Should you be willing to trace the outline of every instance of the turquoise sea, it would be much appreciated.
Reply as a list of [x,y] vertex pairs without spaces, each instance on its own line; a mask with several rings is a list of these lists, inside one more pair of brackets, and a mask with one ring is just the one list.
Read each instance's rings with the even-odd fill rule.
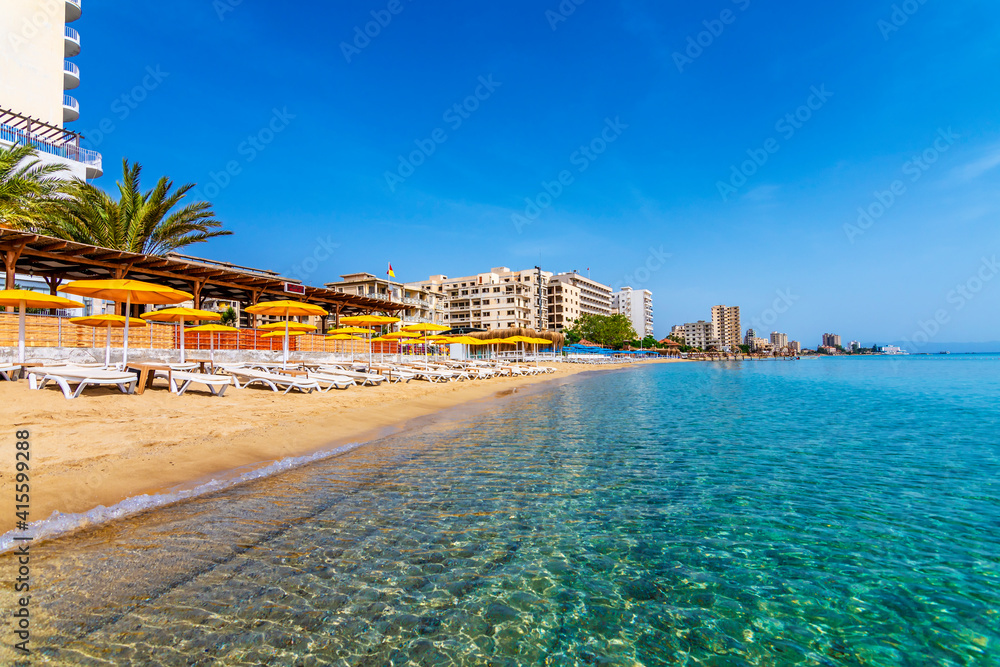
[[[1000,356],[950,356],[655,365],[590,373],[461,411],[344,453],[270,477],[33,547],[35,665],[1000,665]],[[8,555],[0,560],[3,573],[14,567]]]

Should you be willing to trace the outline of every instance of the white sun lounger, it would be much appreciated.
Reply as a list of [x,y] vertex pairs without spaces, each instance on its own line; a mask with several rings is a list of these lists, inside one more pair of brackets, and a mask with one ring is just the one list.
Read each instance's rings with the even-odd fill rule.
[[269,387],[275,392],[279,391],[279,387],[285,387],[285,394],[294,389],[307,393],[322,389],[316,380],[306,378],[246,369],[236,369],[228,368],[227,372],[233,377],[233,382],[237,388],[243,388],[256,383],[262,384]]
[[373,373],[368,373],[342,369],[338,366],[319,366],[317,372],[329,375],[336,375],[349,378],[362,385],[378,385],[386,380],[385,376]]
[[18,379],[18,375],[21,369],[20,365],[0,365],[0,377],[8,381],[15,381]]
[[179,371],[173,371],[169,373],[165,371],[156,371],[156,377],[166,378],[169,374],[171,385],[169,390],[181,397],[192,383],[205,385],[212,395],[222,397],[227,387],[234,383],[232,377],[220,375]]
[[[84,388],[91,385],[100,386],[115,385],[124,393],[133,394],[139,377],[134,373],[130,373],[98,369],[66,366],[48,368],[33,368],[28,372],[29,388],[41,390],[50,381],[55,382],[62,390],[65,397],[71,399],[78,397]],[[70,384],[78,384],[74,393],[70,388]],[[41,383],[37,382],[41,375]]]
[[[314,380],[319,383],[322,392],[326,393],[333,388],[344,390],[357,384],[353,378],[344,375],[319,372],[313,371],[309,371],[307,376],[310,380]],[[322,387],[326,385],[325,389]]]

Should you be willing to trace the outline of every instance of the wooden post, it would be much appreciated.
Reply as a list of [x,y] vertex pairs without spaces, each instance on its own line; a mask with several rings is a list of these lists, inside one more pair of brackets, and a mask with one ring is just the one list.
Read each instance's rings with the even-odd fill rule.
[[[14,289],[15,285],[15,278],[16,264],[24,247],[24,243],[7,249],[4,253],[5,275],[5,289]],[[14,312],[14,306],[7,306],[6,311],[10,313]]]
[[192,292],[194,296],[194,309],[201,309],[201,292],[203,287],[205,283],[202,281],[192,281],[192,285],[193,287]]

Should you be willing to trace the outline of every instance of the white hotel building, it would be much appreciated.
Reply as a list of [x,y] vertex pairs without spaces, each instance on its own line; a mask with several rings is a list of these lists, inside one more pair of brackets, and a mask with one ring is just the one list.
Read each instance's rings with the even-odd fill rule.
[[645,289],[637,290],[627,286],[612,295],[612,312],[624,315],[629,318],[635,331],[640,338],[653,335],[653,316],[652,295],[651,291]]
[[3,0],[0,10],[0,106],[0,146],[9,147],[15,144],[34,145],[42,162],[65,165],[72,176],[89,179],[95,178],[103,174],[100,153],[80,147],[81,136],[66,128],[65,124],[75,121],[80,117],[79,102],[67,92],[81,85],[81,71],[70,59],[81,51],[81,35],[69,25],[81,17],[81,0]]

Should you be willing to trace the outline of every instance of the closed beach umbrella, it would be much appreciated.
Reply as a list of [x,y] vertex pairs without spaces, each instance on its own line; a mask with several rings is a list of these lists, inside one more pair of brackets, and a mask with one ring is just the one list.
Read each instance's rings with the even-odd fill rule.
[[232,327],[215,323],[202,325],[188,329],[188,333],[194,332],[197,333],[205,332],[209,333],[210,339],[210,358],[212,366],[214,367],[214,332],[239,332],[237,328]]
[[[141,281],[125,279],[106,279],[102,280],[84,280],[72,281],[59,289],[66,293],[113,301],[117,303],[125,301],[126,305],[125,312],[127,317],[132,303],[158,305],[176,304],[194,298],[192,294],[166,286]],[[128,347],[128,334],[130,322],[126,318],[124,329],[123,363],[127,363]]]
[[285,320],[284,325],[283,368],[287,367],[288,349],[288,334],[291,329],[288,318],[292,316],[324,316],[328,314],[326,310],[319,306],[303,302],[290,300],[277,300],[279,301],[263,302],[246,308],[245,311],[252,314],[283,316]]
[[128,325],[142,327],[147,326],[144,320],[136,318],[127,318],[123,316],[115,314],[100,314],[96,315],[79,317],[69,319],[70,323],[79,326],[87,326],[106,329],[106,352],[105,367],[110,366],[110,330],[113,328],[120,328],[127,329]]
[[19,309],[18,363],[24,363],[25,349],[25,316],[27,308],[83,308],[84,304],[61,297],[35,292],[30,290],[14,289],[0,290],[0,306],[13,306]]
[[176,322],[179,326],[180,352],[180,360],[183,364],[185,360],[185,334],[184,321],[218,321],[222,318],[221,314],[210,311],[179,307],[174,307],[146,313],[139,315],[143,320],[154,321]]

